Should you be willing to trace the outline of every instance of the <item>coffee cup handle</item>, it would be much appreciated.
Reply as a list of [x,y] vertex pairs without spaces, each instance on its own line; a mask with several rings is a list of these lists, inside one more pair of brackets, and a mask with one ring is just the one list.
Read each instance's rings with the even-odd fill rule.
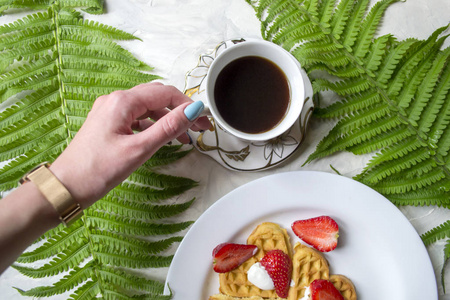
[[208,117],[212,117],[212,114],[210,109],[208,105],[205,101],[201,100],[193,100],[196,102],[202,102],[204,106],[204,108],[202,112],[200,113],[200,117],[204,117],[204,116]]

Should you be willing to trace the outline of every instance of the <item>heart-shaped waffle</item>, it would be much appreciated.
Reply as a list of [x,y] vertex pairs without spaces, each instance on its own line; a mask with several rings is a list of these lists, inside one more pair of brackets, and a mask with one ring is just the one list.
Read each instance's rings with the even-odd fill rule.
[[220,290],[221,293],[226,295],[240,298],[243,297],[258,296],[266,298],[276,298],[277,296],[274,290],[262,290],[257,287],[248,281],[247,276],[247,272],[253,264],[259,261],[269,251],[275,249],[280,249],[292,258],[292,248],[287,231],[275,223],[265,222],[256,227],[247,240],[247,244],[256,245],[259,250],[253,257],[249,259],[236,269],[230,272],[219,274]]
[[260,261],[268,251],[275,249],[280,249],[289,255],[292,259],[293,265],[292,284],[289,290],[288,300],[297,300],[303,298],[306,288],[316,279],[323,279],[330,280],[343,296],[345,300],[357,300],[355,288],[351,281],[346,277],[342,275],[330,275],[328,262],[320,252],[310,247],[297,243],[294,248],[294,253],[292,256],[292,249],[287,232],[277,224],[266,222],[259,225],[248,238],[247,243],[258,246],[259,251],[253,257],[249,259],[238,268],[230,272],[219,274],[220,288],[221,294],[210,296],[209,300],[271,300],[280,299],[276,294],[274,290],[262,290],[250,283],[247,278],[247,272],[253,264]]

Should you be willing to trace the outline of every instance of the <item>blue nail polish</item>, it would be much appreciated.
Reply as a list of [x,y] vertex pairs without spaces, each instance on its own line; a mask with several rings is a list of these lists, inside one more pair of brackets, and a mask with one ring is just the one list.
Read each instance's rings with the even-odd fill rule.
[[193,121],[200,116],[204,109],[204,105],[203,102],[199,101],[197,101],[189,105],[185,108],[184,113],[187,118],[189,121]]

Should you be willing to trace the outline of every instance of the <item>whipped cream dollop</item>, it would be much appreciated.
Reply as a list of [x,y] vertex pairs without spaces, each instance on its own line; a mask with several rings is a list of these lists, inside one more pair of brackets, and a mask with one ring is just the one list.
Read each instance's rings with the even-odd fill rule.
[[311,293],[310,286],[309,286],[305,288],[305,292],[303,297],[298,299],[301,300],[311,300]]
[[247,277],[250,282],[254,285],[262,290],[273,290],[274,286],[273,282],[268,273],[262,265],[258,262],[251,266],[247,273]]

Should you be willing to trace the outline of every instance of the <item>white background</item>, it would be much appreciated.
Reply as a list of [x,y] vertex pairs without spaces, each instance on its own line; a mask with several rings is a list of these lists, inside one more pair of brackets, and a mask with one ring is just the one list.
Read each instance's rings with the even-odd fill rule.
[[[260,25],[251,7],[243,0],[134,0],[129,1],[117,0],[106,0],[106,14],[97,16],[86,16],[86,18],[119,28],[135,35],[143,40],[119,43],[141,60],[155,67],[154,73],[164,77],[163,82],[183,90],[185,74],[196,65],[199,56],[213,48],[221,41],[238,37],[251,37],[260,38]],[[178,220],[194,220],[213,203],[237,187],[252,180],[271,174],[296,170],[313,170],[333,173],[330,164],[342,174],[348,177],[358,174],[368,161],[368,157],[342,153],[301,166],[309,155],[314,151],[315,146],[332,127],[333,123],[329,121],[320,121],[313,119],[308,130],[306,140],[298,152],[284,165],[271,170],[255,173],[239,173],[227,170],[205,155],[194,151],[185,158],[165,169],[163,172],[193,178],[201,183],[198,187],[181,196],[179,201],[185,201],[197,196],[195,204],[185,213],[178,217]],[[395,3],[389,7],[383,21],[378,35],[390,33],[401,40],[411,37],[425,39],[436,29],[450,23],[450,0],[409,0],[404,3]],[[402,207],[401,209],[420,235],[449,219],[450,215],[448,210],[435,207]],[[32,280],[22,276],[12,269],[8,269],[0,278],[0,299],[23,299],[11,286],[27,289],[37,285],[50,285],[50,279]],[[442,267],[444,241],[431,245],[428,249],[436,274],[440,295],[443,287],[440,282],[440,271]],[[164,281],[167,273],[167,268],[156,270],[145,270],[147,276]],[[0,16],[0,24],[8,23],[16,19],[19,15]],[[450,290],[450,271],[448,273],[447,286]],[[450,299],[450,295],[441,295],[440,299]],[[168,253],[176,251],[174,246]],[[63,299],[60,295],[54,299]],[[448,40],[445,45],[450,45]]]

